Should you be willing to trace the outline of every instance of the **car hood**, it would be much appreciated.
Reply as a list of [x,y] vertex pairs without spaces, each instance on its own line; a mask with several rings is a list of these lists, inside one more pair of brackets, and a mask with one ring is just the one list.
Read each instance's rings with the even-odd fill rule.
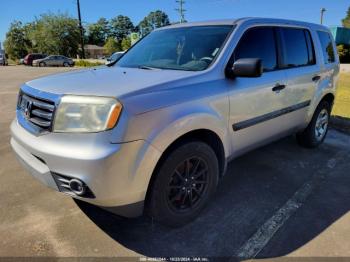
[[161,85],[165,83],[171,82],[199,73],[195,72],[174,70],[149,70],[134,68],[123,68],[116,66],[109,67],[105,66],[100,67],[74,71],[52,75],[37,79],[27,82],[26,85],[38,90],[59,95],[67,94],[82,95],[91,95],[104,96],[121,97],[140,90],[147,89]]

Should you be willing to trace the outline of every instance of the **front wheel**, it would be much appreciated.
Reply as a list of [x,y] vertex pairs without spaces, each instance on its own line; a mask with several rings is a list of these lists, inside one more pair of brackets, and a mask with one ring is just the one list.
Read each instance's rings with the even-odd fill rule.
[[192,141],[177,147],[164,159],[157,173],[150,193],[149,210],[149,215],[162,224],[174,227],[181,226],[195,219],[214,193],[217,186],[219,174],[219,167],[216,155],[212,148],[204,142],[196,141]]
[[311,121],[308,126],[305,130],[297,134],[297,140],[299,144],[305,147],[310,148],[314,148],[320,145],[324,140],[328,131],[329,119],[330,119],[331,105],[326,101],[322,101],[318,106],[315,111]]

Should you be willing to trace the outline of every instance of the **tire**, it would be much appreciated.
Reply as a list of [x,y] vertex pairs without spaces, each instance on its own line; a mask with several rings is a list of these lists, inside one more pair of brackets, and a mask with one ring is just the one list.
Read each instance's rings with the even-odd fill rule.
[[327,134],[328,130],[330,116],[331,110],[331,105],[326,101],[321,101],[319,105],[318,105],[310,122],[306,129],[296,135],[297,140],[300,145],[307,148],[313,148],[317,147],[322,144]]
[[66,62],[64,62],[63,65],[65,67],[69,67],[69,64]]
[[190,141],[173,149],[162,162],[157,172],[151,188],[147,209],[149,215],[160,223],[172,227],[177,227],[182,226],[189,222],[194,220],[205,206],[215,191],[218,183],[219,173],[219,169],[218,160],[215,153],[211,147],[204,142],[196,141]]
[[39,67],[46,67],[46,63],[44,62],[40,62],[39,65]]

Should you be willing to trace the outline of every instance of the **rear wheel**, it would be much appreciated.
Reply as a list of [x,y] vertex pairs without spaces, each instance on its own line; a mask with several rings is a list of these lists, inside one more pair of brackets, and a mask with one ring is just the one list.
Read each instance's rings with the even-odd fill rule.
[[328,127],[329,123],[331,108],[330,104],[326,101],[322,101],[318,106],[315,111],[311,121],[308,126],[304,131],[297,134],[297,140],[299,144],[305,147],[309,148],[313,148],[319,146],[324,140],[328,131]]
[[195,219],[208,201],[215,191],[218,181],[219,171],[218,160],[212,148],[205,143],[198,141],[193,141],[179,146],[170,153],[162,163],[156,175],[151,191],[149,206],[149,214],[156,220],[163,224],[174,227],[181,226]]

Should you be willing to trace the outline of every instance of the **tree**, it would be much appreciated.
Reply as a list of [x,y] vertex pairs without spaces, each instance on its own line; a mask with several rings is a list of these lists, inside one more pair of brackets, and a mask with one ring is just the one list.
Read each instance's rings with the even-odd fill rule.
[[111,31],[108,20],[104,18],[100,18],[97,22],[89,25],[87,30],[88,32],[87,41],[89,44],[93,44],[101,46],[104,45],[107,39],[110,35]]
[[10,26],[9,30],[6,34],[6,39],[4,43],[4,47],[6,51],[6,52],[11,59],[16,59],[23,58],[27,53],[28,47],[30,46],[30,42],[27,35],[26,36],[26,31],[22,23],[18,21],[14,21]]
[[31,32],[29,33],[29,37],[32,43],[34,49],[40,52],[48,54],[59,54],[72,57],[75,57],[79,51],[80,39],[80,34],[78,20],[70,17],[66,14],[56,14],[48,13],[40,16],[40,18],[36,18],[35,22],[31,26]]
[[342,20],[342,25],[347,28],[350,28],[350,6],[347,11],[346,17],[343,19]]
[[139,23],[138,28],[142,36],[147,34],[154,30],[154,29],[162,27],[170,24],[169,18],[167,14],[162,11],[158,10],[157,11],[151,12]]
[[109,37],[107,40],[105,45],[104,46],[106,54],[109,55],[113,53],[121,50],[121,46],[120,46],[119,42],[116,41],[113,37]]
[[129,17],[121,15],[118,15],[118,16],[114,18],[110,21],[111,31],[111,36],[115,37],[118,41],[122,41],[123,38],[127,37],[130,33],[134,31],[134,26]]
[[337,50],[339,57],[341,63],[349,63],[350,61],[350,46],[348,45],[344,45],[342,44],[337,46]]
[[130,48],[131,46],[131,39],[128,37],[127,37],[123,39],[121,43],[121,47],[123,51],[124,51]]

